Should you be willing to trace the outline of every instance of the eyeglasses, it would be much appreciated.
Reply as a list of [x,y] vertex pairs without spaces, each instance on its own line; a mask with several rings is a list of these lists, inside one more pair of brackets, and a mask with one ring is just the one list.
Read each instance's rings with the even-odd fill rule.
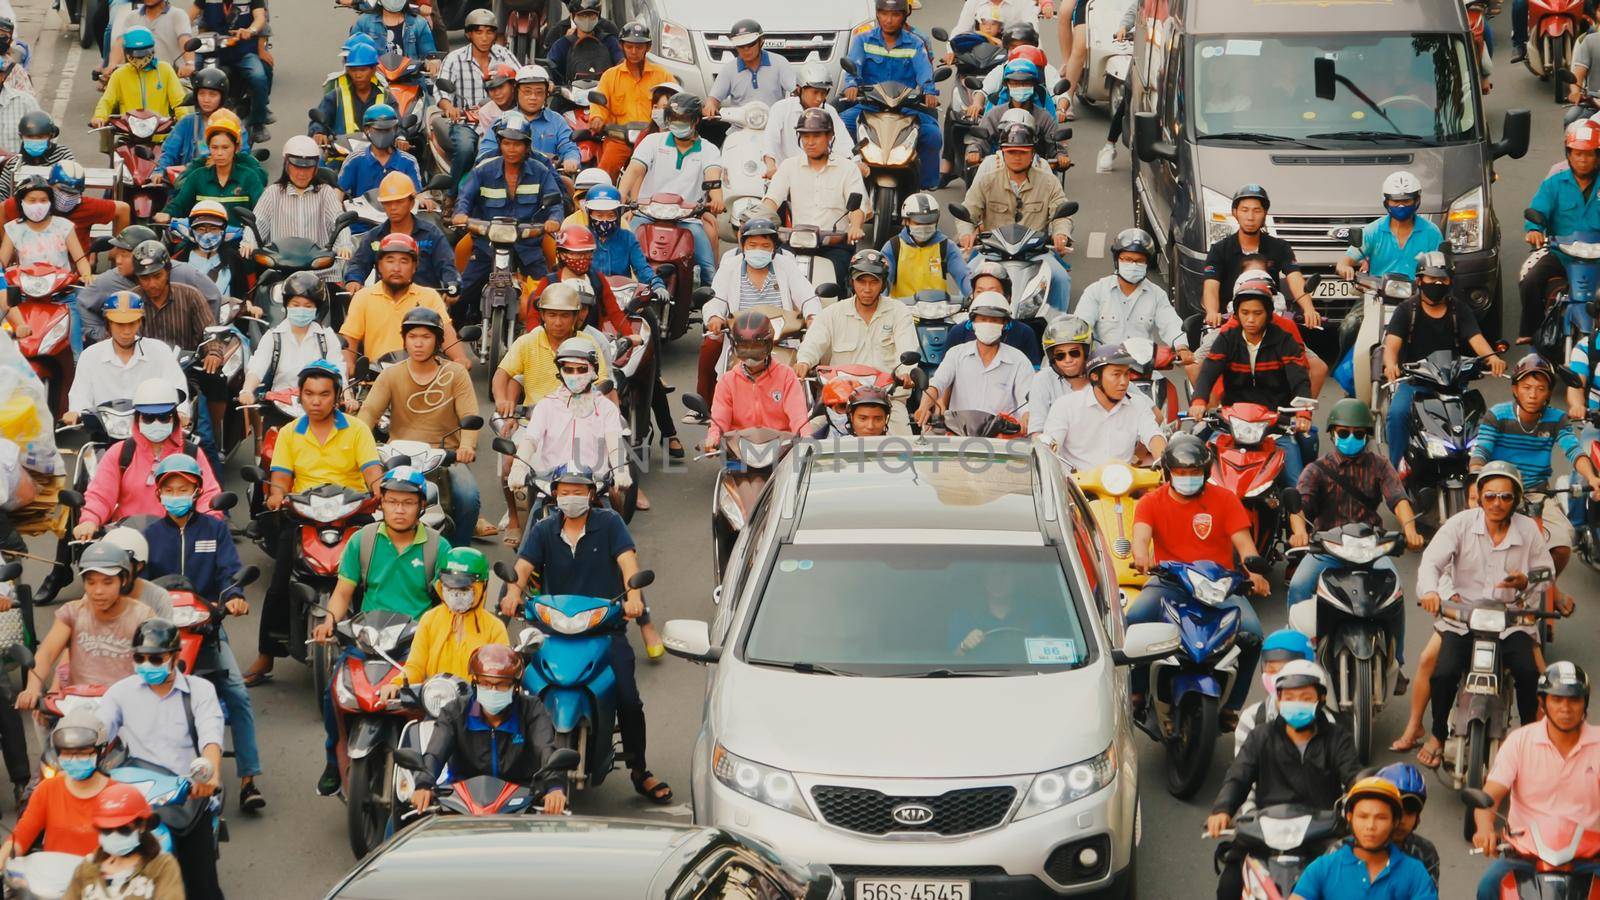
[[166,660],[167,654],[163,653],[147,654],[137,652],[133,654],[133,661],[137,664],[153,663],[154,664],[164,664]]
[[1336,438],[1357,438],[1366,439],[1369,435],[1367,431],[1363,429],[1343,428],[1335,427],[1332,432]]
[[1080,348],[1074,348],[1058,351],[1052,350],[1050,357],[1052,361],[1062,361],[1068,359],[1082,359],[1085,355],[1084,351]]
[[1508,503],[1512,502],[1515,496],[1513,492],[1505,491],[1485,491],[1480,494],[1480,499],[1484,502],[1499,502]]

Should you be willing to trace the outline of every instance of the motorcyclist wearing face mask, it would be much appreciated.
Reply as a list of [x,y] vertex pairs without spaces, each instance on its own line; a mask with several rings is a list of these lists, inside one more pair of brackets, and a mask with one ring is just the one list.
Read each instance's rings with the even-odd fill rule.
[[[971,269],[971,288],[968,296],[974,296],[989,291],[996,291],[1007,297],[1014,297],[1011,280],[1002,263],[977,257]],[[1002,331],[1002,342],[1023,352],[1035,368],[1043,363],[1043,353],[1039,336],[1029,324],[1013,318],[1006,321]],[[952,325],[946,335],[946,349],[975,340],[973,323],[969,317]]]
[[1017,418],[1026,432],[1028,421],[1026,402],[1034,371],[1026,355],[1001,340],[1005,324],[1011,319],[1011,302],[1005,295],[992,291],[975,295],[968,310],[976,340],[949,349],[931,378],[915,418],[925,428],[933,415],[948,410],[974,410]]
[[804,394],[798,378],[790,367],[773,363],[772,354],[775,337],[770,319],[759,311],[745,311],[736,316],[729,331],[735,362],[720,376],[712,404],[710,425],[703,448],[707,453],[718,449],[723,434],[736,430],[762,427],[799,434],[808,420]]
[[1177,348],[1183,363],[1190,363],[1193,358],[1188,348],[1182,322],[1165,291],[1147,276],[1155,257],[1155,243],[1148,233],[1137,227],[1121,230],[1110,245],[1110,252],[1116,262],[1115,271],[1088,286],[1078,300],[1073,313],[1092,324],[1096,344],[1118,343],[1131,338],[1142,338]]
[[[447,766],[451,779],[459,781],[485,774],[511,783],[534,787],[532,780],[557,746],[554,726],[539,696],[520,688],[523,658],[502,641],[484,645],[472,652],[469,664],[473,694],[453,700],[440,713],[426,751],[427,771],[418,774],[418,784],[410,801],[418,811],[431,806],[437,779]],[[542,810],[545,815],[559,815],[566,807],[566,795],[560,783],[564,773],[556,773],[546,782]]]
[[1416,390],[1414,386],[1401,380],[1401,366],[1422,359],[1441,350],[1488,357],[1489,372],[1497,376],[1505,372],[1505,360],[1495,352],[1481,332],[1476,316],[1473,311],[1455,298],[1452,291],[1452,271],[1449,257],[1439,251],[1432,251],[1419,256],[1417,267],[1418,294],[1399,303],[1386,326],[1383,341],[1383,377],[1393,385],[1386,416],[1386,439],[1390,464],[1397,467],[1410,440],[1410,414]]
[[753,217],[740,226],[740,251],[725,257],[712,284],[715,295],[702,309],[706,336],[700,351],[697,388],[704,399],[714,404],[714,379],[733,365],[729,342],[723,338],[732,318],[757,306],[774,306],[782,309],[784,319],[803,320],[807,327],[822,309],[822,302],[792,254],[779,251],[777,243],[778,223],[766,217]]
[[398,171],[410,177],[417,189],[421,190],[420,170],[414,155],[395,146],[399,136],[399,117],[395,108],[384,102],[368,108],[363,117],[363,129],[370,146],[349,155],[339,172],[338,185],[347,197],[355,197],[377,188],[388,173]]
[[[698,134],[703,114],[703,102],[693,94],[679,93],[669,99],[664,119],[667,131],[645,135],[637,145],[618,186],[625,201],[636,202],[661,193],[677,194],[685,204],[705,203],[709,214],[715,216],[723,212],[722,165],[720,149]],[[717,262],[713,232],[703,218],[679,221],[693,235],[695,260],[703,284],[714,280]],[[629,225],[636,232],[651,220],[637,212]]]
[[98,766],[106,747],[105,728],[92,710],[79,708],[65,714],[51,732],[48,756],[53,756],[53,766],[67,777],[46,778],[39,782],[10,837],[0,848],[0,867],[19,852],[26,854],[43,838],[42,851],[88,856],[98,848],[98,833],[93,824],[93,815],[98,795],[113,781]]
[[[84,196],[87,174],[82,166],[70,158],[54,165],[51,169],[47,180],[51,190],[53,215],[72,221],[80,247],[88,249],[93,242],[91,233],[96,225],[110,225],[113,233],[120,233],[130,225],[131,211],[127,203],[104,198]],[[0,213],[0,219],[10,221],[20,217],[16,199],[8,199]]]
[[1035,136],[1035,150],[1038,158],[1063,171],[1070,162],[1065,143],[1056,140],[1056,109],[1053,100],[1042,83],[1040,68],[1030,60],[1018,58],[1004,63],[1002,88],[992,100],[967,139],[967,163],[974,166],[997,147],[999,136],[1008,122],[1014,119],[1004,117],[1008,111],[1019,111],[1027,114],[1027,123]]
[[578,81],[598,82],[603,72],[623,62],[623,52],[617,37],[617,26],[601,18],[601,0],[573,0],[570,6],[572,14],[570,21],[571,28],[554,41],[546,55],[562,82],[568,84]]
[[[77,236],[73,223],[64,216],[56,215],[54,196],[46,178],[31,176],[19,183],[14,204],[21,215],[16,219],[5,222],[0,240],[0,266],[26,267],[36,263],[47,263],[59,268],[77,271],[80,281],[86,285],[93,283],[92,264]],[[21,317],[8,317],[16,328]],[[31,332],[24,330],[16,336],[24,337]]]
[[907,198],[901,209],[903,228],[881,248],[888,261],[891,273],[889,293],[893,298],[908,299],[923,290],[938,290],[966,296],[973,291],[972,277],[963,254],[954,240],[944,235],[939,227],[940,212],[937,201],[931,193],[919,192]]
[[[149,29],[135,26],[123,34],[123,48],[128,60],[116,68],[109,77],[106,88],[96,105],[89,124],[92,129],[102,127],[110,117],[138,109],[149,110],[163,117],[171,117],[184,103],[188,92],[171,64],[156,57],[154,34]],[[166,139],[164,134],[154,137],[158,144]]]
[[1361,269],[1376,277],[1391,274],[1414,275],[1418,258],[1426,252],[1438,250],[1444,239],[1438,227],[1424,217],[1418,215],[1422,194],[1421,181],[1410,172],[1402,170],[1390,174],[1382,184],[1386,214],[1363,227],[1361,248],[1350,248],[1335,266],[1339,276],[1347,280],[1353,278],[1358,260]]
[[451,548],[442,560],[432,588],[442,601],[420,617],[400,678],[392,680],[379,690],[384,699],[398,698],[405,686],[419,686],[436,675],[447,674],[466,679],[471,677],[470,663],[480,648],[489,645],[509,645],[508,633],[504,624],[485,604],[490,568],[484,553],[470,547]]
[[[1207,560],[1234,569],[1236,556],[1248,570],[1260,564],[1259,552],[1251,535],[1250,519],[1236,493],[1208,482],[1212,451],[1200,437],[1178,433],[1167,444],[1160,458],[1167,484],[1140,497],[1136,506],[1132,553],[1136,569],[1149,572],[1157,563],[1168,561],[1193,562]],[[1240,630],[1258,638],[1240,642],[1239,673],[1220,718],[1223,726],[1231,731],[1247,696],[1259,654],[1261,625],[1248,599],[1235,595],[1221,605],[1241,612]],[[1181,587],[1153,578],[1125,611],[1128,624],[1163,621],[1162,600],[1181,596]],[[1135,709],[1142,705],[1148,686],[1148,666],[1134,667],[1132,690]],[[1271,590],[1265,576],[1249,570],[1250,592],[1265,597]]]
[[[296,272],[285,280],[283,293],[286,318],[264,335],[249,359],[239,400],[242,405],[256,404],[256,390],[279,391],[297,388],[297,374],[308,364],[321,359],[342,372],[344,367],[342,348],[337,332],[321,322],[327,303],[326,290],[321,279],[311,272]],[[280,416],[275,406],[269,404],[260,411],[271,418]]]
[[[371,38],[379,49],[380,54],[393,50],[413,60],[427,60],[437,49],[431,24],[427,18],[409,10],[409,0],[381,0],[378,10],[358,16],[351,28],[351,34],[364,34]],[[438,62],[430,62],[430,71],[436,71]]]
[[108,886],[120,892],[118,896],[148,897],[152,900],[169,900],[198,894],[188,891],[183,881],[180,867],[173,856],[163,851],[154,830],[159,821],[139,789],[129,784],[111,783],[97,796],[89,819],[96,837],[95,849],[73,872],[66,896],[81,897],[108,896]]
[[1072,315],[1053,320],[1046,328],[1042,340],[1044,355],[1048,362],[1035,373],[1028,392],[1028,419],[1034,432],[1042,430],[1051,407],[1057,399],[1088,387],[1087,360],[1093,341],[1091,326],[1079,317]]
[[[518,457],[532,460],[538,473],[550,473],[564,466],[579,466],[592,471],[611,470],[619,488],[626,489],[631,483],[631,473],[626,464],[626,451],[622,439],[623,422],[617,403],[596,389],[600,358],[594,343],[586,337],[572,337],[562,342],[554,356],[561,384],[554,391],[536,402],[526,422],[513,437],[519,447]],[[526,474],[513,463],[511,483],[524,484]]]
[[9,156],[0,164],[0,199],[12,197],[19,169],[23,167],[34,168],[46,168],[64,160],[71,160],[75,158],[71,149],[56,140],[59,136],[59,129],[47,112],[36,110],[23,115],[18,124],[18,134],[21,151]]
[[[191,240],[184,243],[191,246],[178,248],[185,262],[211,279],[224,296],[250,296],[245,260],[241,254],[242,228],[229,226],[229,214],[222,204],[214,200],[202,200],[192,207],[187,218]],[[241,315],[259,318],[263,312],[246,298]]]

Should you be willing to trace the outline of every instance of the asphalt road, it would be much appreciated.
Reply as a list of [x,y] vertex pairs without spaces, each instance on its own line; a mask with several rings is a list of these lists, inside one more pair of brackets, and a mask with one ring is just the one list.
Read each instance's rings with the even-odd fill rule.
[[[233,841],[223,849],[223,882],[235,899],[319,896],[351,866],[341,801],[315,798],[312,786],[321,768],[321,731],[305,668],[285,660],[271,685],[253,691],[266,773],[261,783],[270,805],[260,818],[228,812]],[[711,578],[708,526],[711,463],[663,465],[660,457],[643,483],[655,506],[634,521],[643,563],[659,572],[649,597],[655,619],[710,617]],[[1206,811],[1228,755],[1220,750],[1209,783],[1194,803],[1176,802],[1164,793],[1158,748],[1146,741],[1142,750],[1144,833],[1139,856],[1141,896],[1162,900],[1210,895],[1212,845],[1198,838]],[[349,25],[349,14],[311,0],[283,0],[273,5],[278,69],[270,172],[276,175],[281,164],[279,149],[315,102],[324,74],[337,65],[336,49]],[[1105,118],[1091,110],[1078,119],[1072,149],[1080,164],[1069,177],[1069,195],[1083,204],[1075,225],[1078,249],[1073,274],[1079,288],[1109,271],[1103,248],[1131,219],[1127,150],[1123,150],[1114,174],[1095,176],[1092,162],[1105,132]],[[1560,111],[1526,70],[1505,64],[1503,46],[1496,86],[1488,101],[1492,130],[1498,135],[1501,109],[1523,107],[1534,109],[1534,151],[1521,161],[1502,160],[1493,199],[1502,222],[1516,235],[1521,211],[1546,169],[1559,157]],[[653,770],[676,786],[685,802],[690,751],[699,720],[704,674],[687,663],[670,659],[654,665],[641,662],[639,674],[650,720],[650,757]],[[92,56],[49,29],[37,52],[34,74],[43,105],[58,114],[64,138],[87,164],[102,158],[84,127],[96,96],[87,78]],[[1421,829],[1440,845],[1444,858],[1442,896],[1467,896],[1483,865],[1459,839],[1460,804],[1440,791],[1430,806]],[[582,814],[688,818],[688,806],[652,807],[632,793],[624,777],[574,800]],[[1600,668],[1600,656],[1577,638],[1591,629],[1594,611],[1580,611],[1549,655]],[[682,390],[693,385],[694,340],[691,336],[668,348],[667,379]],[[960,5],[953,0],[929,0],[915,18],[923,29],[950,24]],[[233,644],[247,665],[255,643],[255,615],[229,625]],[[1563,582],[1582,602],[1597,593],[1594,574],[1578,562]],[[476,465],[490,519],[504,509],[487,462]],[[1415,656],[1428,633],[1425,614],[1411,607],[1408,648]],[[1284,624],[1282,592],[1258,607],[1269,631]],[[1384,747],[1404,722],[1404,708],[1392,705],[1381,717]],[[1506,295],[1514,298],[1514,268],[1524,253],[1507,246],[1510,269],[1503,274]],[[510,551],[498,544],[480,544],[493,560],[510,558]],[[268,565],[252,545],[242,547],[246,562]],[[1046,24],[1044,43],[1056,58],[1053,21]],[[1399,561],[1409,586],[1415,569],[1414,556]],[[1485,387],[1493,399],[1504,399],[1503,381]],[[239,487],[236,474],[240,453],[230,466],[230,486]],[[27,578],[37,582],[43,567],[30,563]],[[957,189],[941,192],[941,203],[959,199]],[[1514,299],[1505,321],[1516,323]],[[1385,750],[1379,761],[1397,759]],[[1336,387],[1323,400],[1336,399]]]

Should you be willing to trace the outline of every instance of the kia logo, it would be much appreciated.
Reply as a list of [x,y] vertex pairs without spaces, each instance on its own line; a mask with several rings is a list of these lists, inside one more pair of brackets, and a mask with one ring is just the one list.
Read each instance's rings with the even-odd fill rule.
[[891,816],[895,822],[908,826],[918,826],[927,824],[933,819],[935,814],[932,808],[923,804],[909,803],[895,807],[891,811]]

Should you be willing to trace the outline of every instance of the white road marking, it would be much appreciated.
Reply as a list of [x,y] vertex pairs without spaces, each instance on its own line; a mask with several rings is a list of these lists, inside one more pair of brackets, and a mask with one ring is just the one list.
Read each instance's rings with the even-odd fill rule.
[[51,114],[53,119],[58,122],[64,121],[83,52],[83,49],[74,37],[70,42],[70,47],[60,71],[56,76],[56,86],[51,105]]
[[1088,244],[1086,257],[1092,259],[1098,259],[1103,257],[1106,244],[1106,232],[1102,231],[1095,231],[1090,233]]
[[656,807],[648,806],[641,808],[637,812],[684,818],[692,818],[693,812],[691,805],[687,803],[666,807]]

